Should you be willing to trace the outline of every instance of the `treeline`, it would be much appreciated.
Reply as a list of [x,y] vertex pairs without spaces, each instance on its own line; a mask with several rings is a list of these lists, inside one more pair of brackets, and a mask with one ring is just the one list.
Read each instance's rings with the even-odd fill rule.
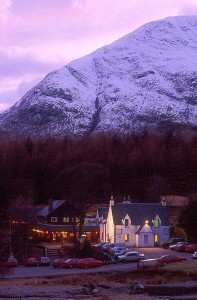
[[73,139],[68,138],[58,139],[49,138],[44,140],[33,140],[29,138],[22,140],[0,142],[0,203],[1,207],[9,201],[21,196],[31,200],[35,203],[45,203],[49,198],[62,199],[74,197],[78,200],[81,196],[85,200],[99,201],[103,203],[108,200],[111,193],[115,195],[127,195],[139,201],[158,201],[161,194],[171,194],[188,195],[196,193],[197,189],[197,135],[186,136],[180,133],[173,134],[169,133],[161,135],[144,133],[140,135],[133,134],[129,136],[103,135]]

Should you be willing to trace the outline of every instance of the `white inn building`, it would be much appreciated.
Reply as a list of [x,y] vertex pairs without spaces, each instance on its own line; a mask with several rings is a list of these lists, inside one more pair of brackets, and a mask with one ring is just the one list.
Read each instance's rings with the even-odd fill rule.
[[133,247],[153,247],[159,245],[160,243],[168,241],[170,237],[170,226],[168,217],[166,209],[166,205],[165,201],[161,201],[161,203],[133,203],[128,200],[121,203],[115,203],[112,195],[109,207],[102,207],[98,208],[97,213],[97,218],[99,222],[100,230],[100,242],[125,243],[126,246]]

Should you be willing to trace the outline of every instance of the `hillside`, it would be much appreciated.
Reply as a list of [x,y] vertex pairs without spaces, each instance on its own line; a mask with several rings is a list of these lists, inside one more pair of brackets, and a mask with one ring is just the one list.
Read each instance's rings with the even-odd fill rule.
[[197,16],[170,17],[162,20],[149,23],[109,45],[99,49],[92,53],[68,64],[59,70],[54,71],[49,74],[37,85],[33,88],[17,103],[0,116],[0,132],[2,136],[55,136],[74,135],[78,136],[86,134],[112,132],[121,133],[140,132],[144,130],[157,131],[163,131],[171,129],[191,129],[196,130],[197,124]]

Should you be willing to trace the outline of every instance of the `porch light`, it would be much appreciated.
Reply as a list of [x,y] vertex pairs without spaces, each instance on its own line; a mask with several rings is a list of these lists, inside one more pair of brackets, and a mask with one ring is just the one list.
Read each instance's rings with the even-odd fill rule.
[[145,224],[148,224],[148,220],[147,221],[146,219]]

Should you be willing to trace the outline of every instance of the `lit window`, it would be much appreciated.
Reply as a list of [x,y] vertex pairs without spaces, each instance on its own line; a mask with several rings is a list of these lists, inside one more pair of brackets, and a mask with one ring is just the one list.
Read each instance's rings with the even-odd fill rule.
[[51,222],[57,222],[57,217],[51,217]]
[[154,220],[154,225],[155,227],[159,227],[159,220],[157,219]]
[[65,223],[69,223],[69,217],[63,217],[63,222]]
[[155,235],[154,238],[154,242],[157,243],[159,242],[159,235]]
[[128,219],[125,219],[125,227],[128,227]]
[[125,241],[129,241],[129,234],[126,234],[124,235]]

